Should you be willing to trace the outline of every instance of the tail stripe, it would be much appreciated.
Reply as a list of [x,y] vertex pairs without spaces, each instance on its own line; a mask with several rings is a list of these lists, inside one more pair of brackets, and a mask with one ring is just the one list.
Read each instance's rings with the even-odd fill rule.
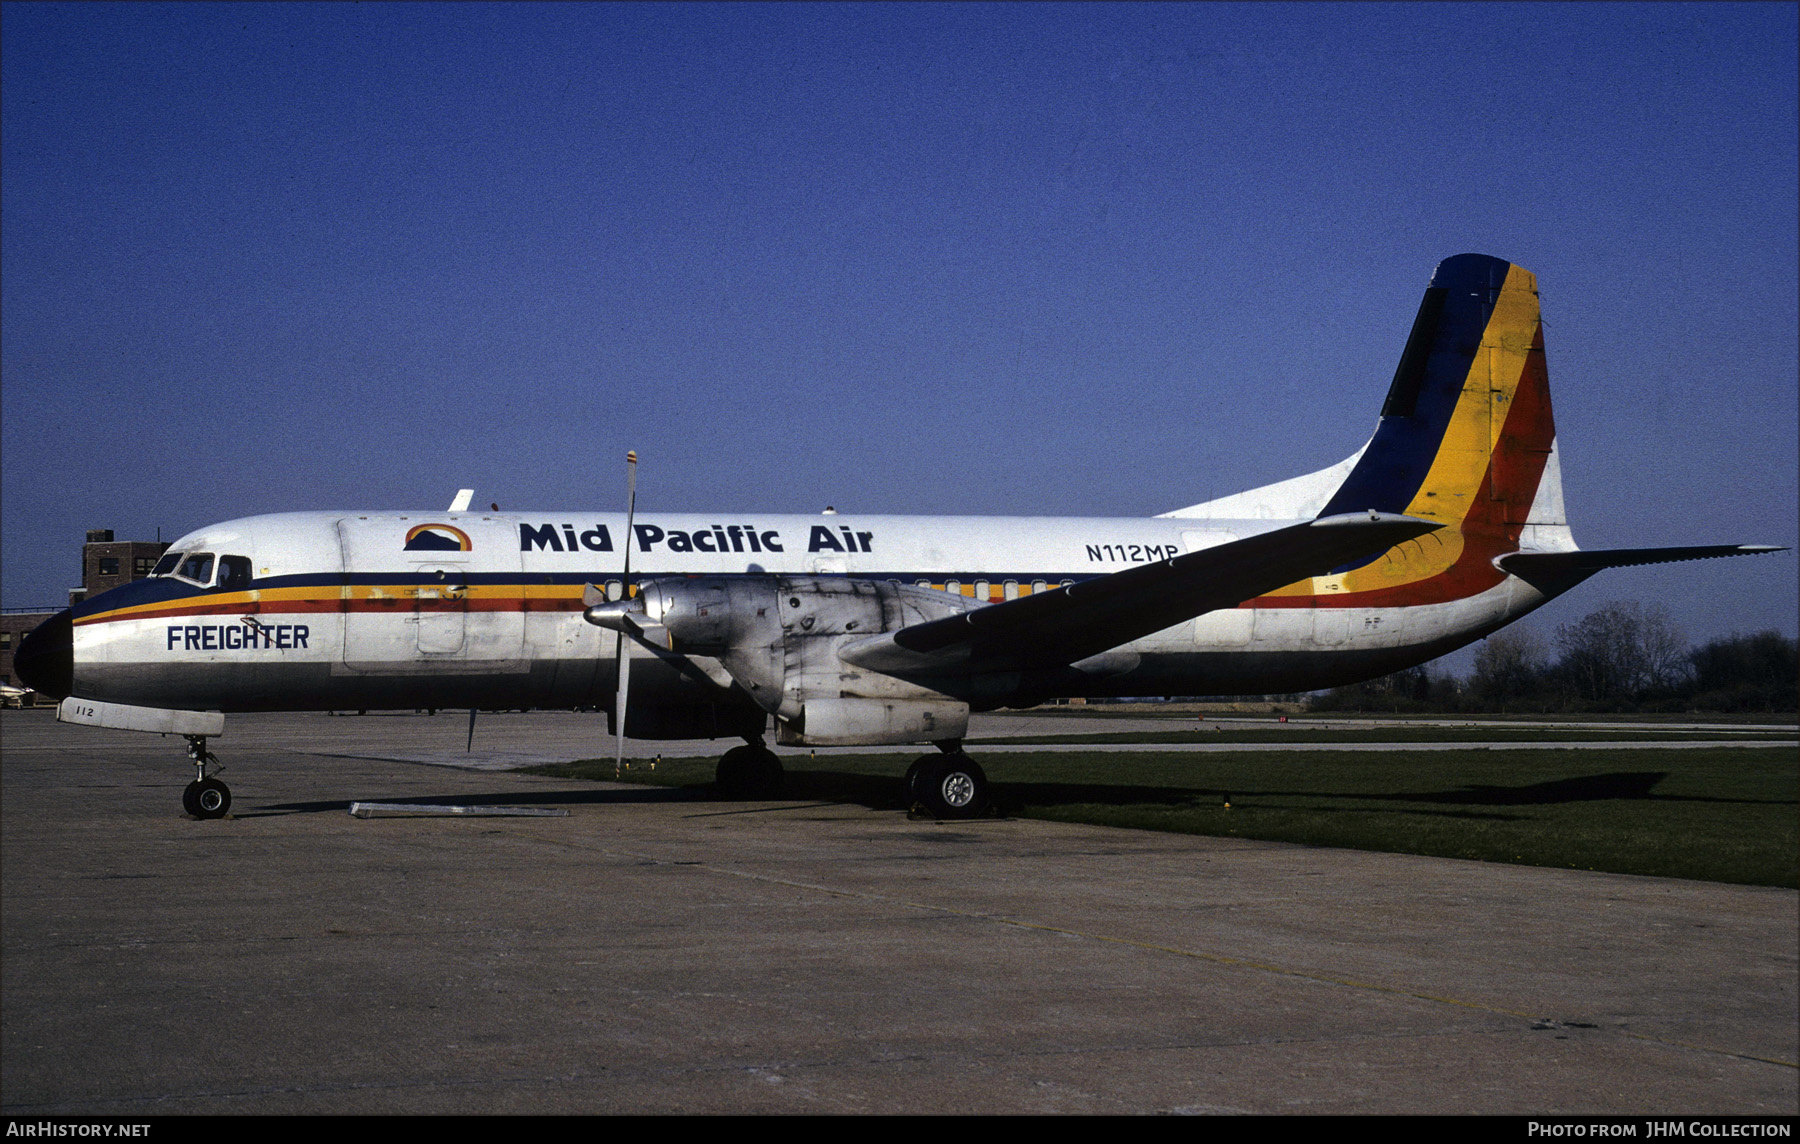
[[1442,262],[1429,288],[1390,391],[1376,435],[1321,514],[1375,509],[1438,520],[1448,528],[1263,597],[1253,606],[1363,606],[1439,602],[1483,591],[1505,578],[1491,564],[1494,557],[1516,549],[1551,454],[1554,438],[1535,278],[1530,272],[1486,255],[1462,255]]
[[1506,430],[1508,416],[1538,332],[1538,301],[1532,274],[1513,266],[1494,300],[1477,347],[1457,387],[1456,401],[1426,475],[1403,511],[1453,525],[1466,521],[1477,508],[1476,499],[1486,477],[1495,445]]
[[[1418,497],[1462,402],[1463,391],[1481,350],[1491,315],[1514,267],[1504,260],[1482,255],[1461,255],[1443,261],[1429,286],[1375,435],[1359,463],[1319,515],[1364,511],[1405,512]],[[1422,371],[1416,364],[1421,355],[1425,358]]]
[[1381,413],[1382,418],[1414,416],[1418,396],[1425,380],[1432,346],[1439,328],[1448,290],[1434,286],[1427,289]]

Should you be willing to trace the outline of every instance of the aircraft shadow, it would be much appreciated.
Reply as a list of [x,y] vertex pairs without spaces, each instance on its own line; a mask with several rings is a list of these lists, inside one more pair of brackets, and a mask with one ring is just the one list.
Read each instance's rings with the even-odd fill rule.
[[693,801],[703,796],[703,791],[687,788],[642,786],[623,789],[579,789],[556,791],[529,790],[516,792],[478,791],[392,797],[373,794],[351,799],[265,804],[233,814],[238,818],[304,813],[348,813],[352,802],[376,802],[404,806],[545,806],[620,805]]
[[[993,783],[994,797],[1002,812],[1014,812],[1026,806],[1095,805],[1124,806],[1160,805],[1182,807],[1230,801],[1241,805],[1256,798],[1348,803],[1352,806],[1318,806],[1311,808],[1324,813],[1377,812],[1396,808],[1392,804],[1414,804],[1414,813],[1511,819],[1519,816],[1503,813],[1503,808],[1621,800],[1650,801],[1701,801],[1750,804],[1781,801],[1659,794],[1654,791],[1670,772],[1607,772],[1512,786],[1468,785],[1452,790],[1377,792],[1264,788],[1182,787],[1030,782]],[[789,772],[787,797],[852,802],[874,809],[898,809],[902,804],[897,782],[888,777],[825,771]]]
[[[1002,816],[1015,816],[1026,808],[1078,805],[1127,807],[1136,806],[1165,806],[1173,809],[1220,804],[1228,798],[1240,802],[1258,797],[1316,799],[1320,800],[1369,798],[1416,801],[1412,796],[1343,794],[1324,791],[1295,791],[1181,787],[1035,782],[994,782],[991,789],[995,807]],[[899,785],[893,778],[834,772],[789,772],[786,795],[791,798],[853,803],[875,810],[905,809]],[[1341,813],[1359,808],[1318,806],[1316,811]],[[1417,811],[1469,817],[1470,811]],[[1511,818],[1516,816],[1495,814],[1483,817]],[[1387,808],[1371,806],[1363,808],[1371,812]]]
[[[1662,794],[1654,792],[1669,772],[1613,772],[1510,786],[1468,785],[1453,790],[1377,792],[1232,787],[1182,787],[1040,782],[995,782],[992,789],[997,808],[1002,815],[1018,814],[1023,808],[1073,805],[1193,807],[1230,801],[1242,806],[1257,800],[1301,800],[1298,808],[1320,813],[1379,813],[1408,803],[1415,814],[1514,820],[1503,808],[1618,800],[1758,804],[1785,801]],[[463,792],[393,797],[370,795],[349,799],[267,804],[234,815],[241,818],[298,813],[347,813],[352,800],[410,805],[521,806],[596,806],[709,801],[714,797],[711,783],[677,787],[643,785],[624,788]],[[883,811],[906,809],[897,777],[850,772],[809,770],[787,772],[785,790],[781,798],[748,801],[845,803]]]

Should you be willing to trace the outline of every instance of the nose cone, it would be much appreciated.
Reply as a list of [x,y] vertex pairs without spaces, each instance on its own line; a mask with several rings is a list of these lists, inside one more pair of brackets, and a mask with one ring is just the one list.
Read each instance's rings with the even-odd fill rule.
[[23,683],[39,693],[59,699],[68,697],[72,691],[73,662],[71,611],[65,608],[24,637],[14,654],[14,667]]

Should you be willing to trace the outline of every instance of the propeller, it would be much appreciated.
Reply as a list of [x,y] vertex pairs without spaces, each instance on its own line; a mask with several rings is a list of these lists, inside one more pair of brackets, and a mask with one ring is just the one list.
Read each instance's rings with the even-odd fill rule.
[[629,668],[630,659],[628,639],[668,648],[672,643],[668,629],[659,622],[652,622],[647,615],[646,598],[641,586],[634,599],[630,577],[630,554],[634,531],[636,470],[637,458],[634,450],[627,454],[628,476],[628,499],[622,572],[623,592],[619,600],[609,600],[604,589],[593,583],[584,585],[582,600],[587,622],[616,631],[615,658],[618,673],[614,707],[615,727],[615,776],[622,776],[625,720],[628,708]]
[[[617,669],[617,689],[615,699],[615,777],[622,775],[629,672],[629,652],[625,630],[620,627],[615,642]],[[634,532],[636,469],[637,459],[635,451],[627,451],[628,494],[627,515],[623,552],[622,601],[629,601],[631,594],[630,567],[630,555]]]

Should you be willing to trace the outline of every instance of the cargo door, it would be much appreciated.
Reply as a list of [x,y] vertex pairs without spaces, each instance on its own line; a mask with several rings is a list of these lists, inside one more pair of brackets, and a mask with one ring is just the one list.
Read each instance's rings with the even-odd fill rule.
[[344,615],[342,668],[360,674],[523,672],[529,666],[524,654],[524,594],[518,538],[510,522],[454,517],[428,519],[374,516],[339,519],[338,530],[343,569],[340,605]]

